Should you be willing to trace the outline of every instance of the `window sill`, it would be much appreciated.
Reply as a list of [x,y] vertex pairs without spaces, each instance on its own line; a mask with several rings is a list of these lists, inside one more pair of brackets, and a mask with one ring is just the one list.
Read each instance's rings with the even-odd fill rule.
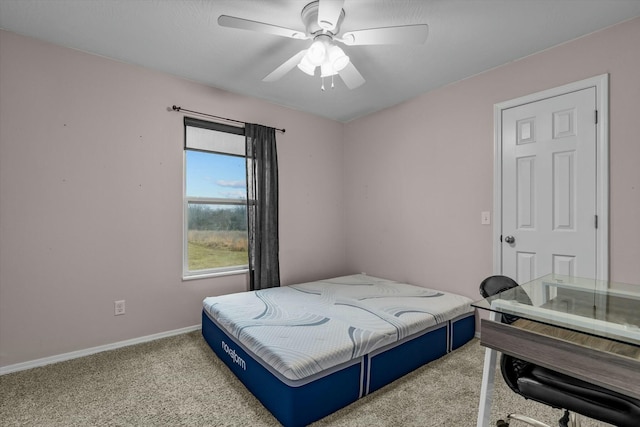
[[211,272],[199,274],[183,275],[182,280],[184,281],[188,281],[204,279],[219,277],[225,276],[246,274],[250,271],[246,268],[242,269],[234,270],[215,272]]

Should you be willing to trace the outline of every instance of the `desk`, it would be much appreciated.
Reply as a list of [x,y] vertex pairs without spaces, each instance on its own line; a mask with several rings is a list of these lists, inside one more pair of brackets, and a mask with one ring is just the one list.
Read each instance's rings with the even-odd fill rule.
[[[632,285],[555,275],[549,275],[472,304],[476,308],[490,310],[489,319],[481,319],[481,343],[486,349],[477,426],[486,427],[490,425],[490,412],[498,351],[635,398],[640,400],[640,285]],[[501,314],[520,318],[510,325],[499,322]]]

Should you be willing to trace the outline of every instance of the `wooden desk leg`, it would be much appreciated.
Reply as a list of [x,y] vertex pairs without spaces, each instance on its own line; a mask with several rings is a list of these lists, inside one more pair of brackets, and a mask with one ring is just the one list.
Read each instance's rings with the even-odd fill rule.
[[[477,427],[488,427],[490,424],[491,409],[494,385],[497,356],[498,351],[486,347],[480,396],[477,423]],[[499,314],[491,310],[489,319],[493,321],[498,321]]]

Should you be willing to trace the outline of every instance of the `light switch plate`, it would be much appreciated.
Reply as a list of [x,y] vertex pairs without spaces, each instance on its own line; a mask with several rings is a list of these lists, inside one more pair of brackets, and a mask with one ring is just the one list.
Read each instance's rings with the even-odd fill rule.
[[491,223],[491,216],[489,211],[485,211],[481,212],[481,224],[484,225],[490,225]]

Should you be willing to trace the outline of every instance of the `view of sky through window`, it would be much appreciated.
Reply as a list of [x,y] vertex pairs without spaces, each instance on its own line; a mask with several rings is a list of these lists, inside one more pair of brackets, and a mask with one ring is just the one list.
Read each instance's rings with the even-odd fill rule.
[[187,196],[194,197],[246,199],[246,179],[245,158],[243,157],[197,151],[186,150],[187,166],[186,188]]

